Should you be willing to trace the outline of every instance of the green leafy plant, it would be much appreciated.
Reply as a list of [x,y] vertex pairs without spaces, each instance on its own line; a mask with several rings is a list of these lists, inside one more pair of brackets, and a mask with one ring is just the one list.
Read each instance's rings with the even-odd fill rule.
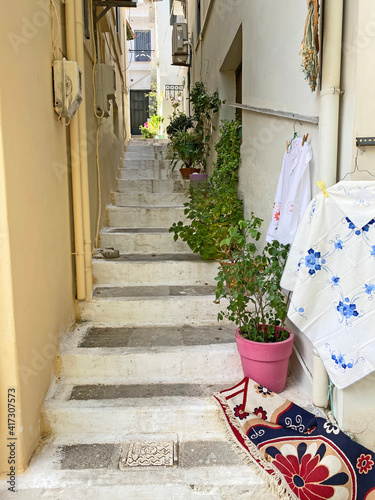
[[200,137],[193,129],[188,131],[182,130],[175,133],[172,140],[168,145],[166,158],[170,160],[172,169],[173,171],[177,166],[181,166],[188,168],[194,168],[195,167],[200,168],[201,163],[200,146],[201,144]]
[[[233,230],[243,218],[243,202],[238,198],[237,189],[238,170],[240,155],[240,145],[233,132],[237,126],[234,122],[226,122],[220,127],[221,135],[216,145],[222,151],[225,143],[231,142],[230,136],[234,138],[234,142],[230,148],[230,154],[225,156],[226,162],[223,154],[216,165],[212,176],[205,182],[190,188],[189,200],[185,205],[185,213],[189,222],[179,222],[172,225],[170,232],[174,233],[174,240],[180,238],[188,244],[192,251],[201,255],[203,259],[227,259],[229,254],[229,248],[221,248],[220,243],[231,234]],[[232,166],[228,175],[226,160]]]
[[237,120],[222,120],[219,129],[220,135],[219,139],[214,146],[217,156],[213,172],[213,178],[216,184],[229,183],[238,183],[238,172],[241,160],[241,152],[240,147],[241,143],[240,136],[240,132],[241,122]]
[[191,224],[187,224],[180,221],[172,225],[169,232],[174,233],[174,240],[180,238],[187,243],[194,253],[199,253],[203,259],[220,259],[225,257],[225,253],[220,249],[220,243],[228,234],[229,228],[236,225],[243,217],[242,201],[238,199],[236,189],[223,189],[211,184],[208,180],[199,184],[191,188],[191,194],[189,202],[185,203],[185,213]]
[[[190,101],[193,107],[193,114],[191,118],[180,112],[175,108],[174,112],[171,118],[171,123],[167,128],[167,133],[170,140],[167,149],[167,159],[171,160],[173,170],[181,161],[184,167],[188,167],[194,165],[200,165],[205,172],[206,170],[207,161],[210,151],[210,142],[213,128],[212,123],[213,115],[219,111],[221,101],[217,92],[209,94],[203,82],[196,82],[190,94]],[[190,159],[187,163],[182,157],[186,156],[186,150],[190,151],[194,148],[194,161],[190,160],[192,155],[189,155]]]
[[288,301],[281,288],[280,283],[290,245],[284,245],[276,241],[266,243],[262,251],[258,251],[255,242],[259,240],[261,234],[259,230],[263,221],[252,214],[250,219],[239,222],[238,229],[233,229],[221,243],[221,247],[226,254],[229,247],[236,247],[232,261],[232,265],[221,267],[217,277],[216,300],[227,299],[228,303],[227,308],[218,314],[218,320],[228,319],[237,325],[242,336],[247,339],[260,342],[278,342],[289,338],[289,333],[285,328],[285,323],[288,307]]
[[140,126],[141,133],[144,138],[153,138],[160,133],[160,127],[164,120],[164,117],[162,116],[157,115],[153,115],[148,122],[145,123],[144,126]]
[[187,131],[193,127],[193,123],[192,119],[183,113],[179,113],[175,112],[169,124],[166,129],[167,134],[169,139],[173,139],[179,132]]

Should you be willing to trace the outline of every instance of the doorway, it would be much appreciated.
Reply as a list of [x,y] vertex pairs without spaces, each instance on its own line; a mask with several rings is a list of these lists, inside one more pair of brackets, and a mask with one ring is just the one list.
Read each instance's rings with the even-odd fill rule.
[[145,123],[149,117],[149,95],[150,90],[130,90],[130,105],[131,131],[131,135],[141,135],[141,131],[139,127]]

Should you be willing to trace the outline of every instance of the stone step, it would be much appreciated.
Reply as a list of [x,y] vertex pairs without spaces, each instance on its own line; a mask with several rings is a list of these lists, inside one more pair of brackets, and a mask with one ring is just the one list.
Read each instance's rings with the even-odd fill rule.
[[163,169],[171,171],[170,166],[170,161],[166,160],[162,158],[150,159],[126,159],[126,157],[123,161],[123,169],[129,169],[133,170],[136,169],[144,171],[147,170],[159,169]]
[[[61,343],[62,376],[68,377],[70,382],[95,384],[104,383],[111,384],[127,382],[131,384],[172,383],[177,380],[181,383],[203,383],[209,379],[212,383],[229,383],[235,378],[241,379],[243,375],[240,360],[235,342],[234,326],[220,326],[219,324],[199,327],[186,326],[180,327],[142,327],[130,328],[121,326],[111,327],[80,323],[69,337]],[[220,367],[220,371],[213,368]]]
[[148,207],[127,207],[107,206],[107,214],[108,226],[115,228],[120,228],[124,227],[133,228],[137,228],[142,227],[147,228],[169,228],[174,222],[187,220],[184,213],[185,207],[170,207],[166,206]]
[[43,428],[51,430],[54,435],[79,440],[81,435],[123,436],[127,434],[145,433],[150,434],[177,433],[180,439],[198,440],[203,439],[214,439],[225,440],[226,429],[220,417],[212,394],[228,387],[228,384],[191,384],[187,383],[157,384],[137,384],[115,385],[102,384],[92,385],[74,385],[67,380],[52,387],[46,400],[42,414]]
[[125,326],[163,325],[167,326],[182,325],[204,325],[216,323],[218,313],[224,305],[214,303],[215,297],[213,286],[198,286],[182,287],[178,286],[136,287],[104,287],[100,286],[95,288],[92,302],[80,302],[78,306],[78,314],[81,321],[105,322],[109,325],[121,323]]
[[124,193],[173,193],[183,193],[187,194],[189,192],[190,182],[187,180],[167,178],[169,179],[141,179],[133,180],[117,179],[118,191]]
[[182,206],[187,200],[187,196],[183,193],[126,193],[114,192],[112,195],[112,204],[121,207],[128,206]]
[[199,255],[190,253],[191,254],[181,254],[141,255],[137,254],[133,255],[122,255],[118,258],[105,260],[93,260],[93,273],[96,284],[103,285],[111,284],[115,286],[122,285],[122,286],[143,285],[153,286],[162,285],[182,285],[186,284],[199,285],[209,284],[215,285],[215,277],[217,276],[219,264],[215,261],[204,261]]
[[[244,500],[250,498],[258,500],[271,500],[275,498],[269,491],[262,478],[254,473],[251,467],[244,465],[229,444],[221,440],[180,440],[178,436],[178,456],[177,465],[170,467],[155,467],[151,468],[133,467],[128,470],[120,470],[118,466],[122,446],[130,442],[149,442],[152,438],[145,440],[144,435],[126,436],[126,441],[98,442],[92,441],[72,444],[72,440],[57,440],[46,445],[31,461],[29,469],[17,478],[17,494],[7,491],[5,480],[0,483],[1,498],[5,500],[19,499],[24,500],[40,500],[41,498],[49,500],[90,500],[94,498],[98,500],[152,500],[192,500],[233,499]],[[160,437],[167,440],[174,437],[166,434]],[[159,441],[158,435],[154,440]]]
[[174,241],[172,234],[168,232],[168,228],[105,228],[100,233],[100,246],[103,247],[115,248],[119,250],[121,254],[140,254],[144,255],[163,254],[185,254],[191,250],[186,243],[181,240]]

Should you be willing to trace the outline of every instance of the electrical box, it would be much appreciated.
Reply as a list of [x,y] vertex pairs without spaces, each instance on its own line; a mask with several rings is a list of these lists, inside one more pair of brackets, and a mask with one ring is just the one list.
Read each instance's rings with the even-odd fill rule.
[[187,23],[173,23],[172,40],[172,65],[184,66],[188,66],[189,53],[188,30]]
[[82,84],[81,71],[78,65],[75,61],[68,61],[64,58],[61,60],[57,60],[53,61],[54,98],[54,109],[62,118],[72,119],[82,101]]
[[114,69],[111,65],[101,64],[97,64],[95,68],[95,97],[96,101],[95,104],[97,115],[105,117],[109,117],[110,111],[110,99],[116,100],[116,74]]

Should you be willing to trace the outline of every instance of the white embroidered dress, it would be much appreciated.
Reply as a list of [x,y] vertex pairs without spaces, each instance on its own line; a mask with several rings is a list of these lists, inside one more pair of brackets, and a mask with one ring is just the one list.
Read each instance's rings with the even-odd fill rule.
[[320,356],[333,383],[341,390],[375,370],[375,182],[361,181],[342,181],[327,190],[328,199],[321,192],[312,200],[302,219],[289,255],[281,283],[282,287],[293,292],[288,317],[310,339]]
[[296,137],[292,142],[290,153],[285,152],[282,167],[275,196],[273,210],[266,240],[270,242],[276,239],[282,243],[287,244],[293,241],[299,223],[311,199],[311,195],[309,163],[312,158],[312,151],[310,146],[307,142],[302,146],[302,138]]

